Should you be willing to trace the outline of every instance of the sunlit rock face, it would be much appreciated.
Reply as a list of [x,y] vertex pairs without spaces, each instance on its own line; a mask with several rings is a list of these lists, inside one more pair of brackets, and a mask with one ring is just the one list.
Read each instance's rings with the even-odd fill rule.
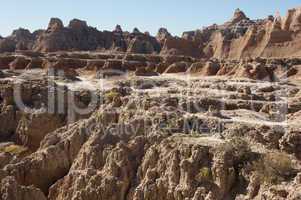
[[80,19],[72,19],[67,27],[57,18],[51,19],[46,30],[39,30],[32,33],[25,29],[19,29],[7,38],[0,38],[0,107],[0,200],[63,200],[67,199],[86,200],[187,200],[262,199],[293,200],[300,199],[301,172],[301,132],[301,64],[299,42],[300,9],[291,9],[285,18],[271,16],[262,20],[251,20],[238,8],[231,19],[222,25],[213,25],[200,30],[184,32],[181,37],[172,36],[166,28],[161,28],[155,37],[136,28],[131,32],[124,31],[119,24],[113,31],[99,31]]
[[60,19],[56,18],[51,19],[46,30],[38,30],[32,33],[25,29],[21,29],[14,31],[12,35],[5,38],[0,38],[0,52],[12,52],[20,50],[32,50],[40,52],[73,51],[93,51],[97,50],[149,54],[174,55],[184,55],[199,58],[225,58],[234,59],[264,57],[275,57],[279,58],[291,56],[296,57],[300,55],[300,44],[301,8],[295,8],[289,10],[285,17],[275,16],[269,16],[265,19],[253,20],[247,17],[245,13],[239,9],[236,9],[231,19],[223,24],[219,25],[216,24],[193,31],[187,31],[183,33],[182,37],[172,36],[166,28],[160,28],[156,37],[151,36],[147,31],[144,33],[137,28],[130,32],[123,31],[120,25],[116,26],[115,30],[111,31],[100,31],[93,27],[91,27],[84,21],[78,19],[74,19],[70,21],[69,25],[65,27]]

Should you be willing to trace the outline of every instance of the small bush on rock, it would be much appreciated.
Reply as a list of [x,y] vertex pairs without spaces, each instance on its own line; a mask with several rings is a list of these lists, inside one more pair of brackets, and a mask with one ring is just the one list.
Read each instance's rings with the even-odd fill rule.
[[13,155],[20,155],[28,151],[29,150],[25,147],[17,145],[10,145],[2,148],[0,148],[0,152],[9,153]]
[[274,184],[276,184],[294,177],[296,172],[295,171],[293,167],[293,164],[290,157],[287,154],[279,152],[272,152],[265,155],[260,159],[254,163],[253,167],[254,167],[255,172],[262,182]]
[[111,90],[113,91],[109,91],[109,92],[105,94],[105,101],[109,103],[114,102],[112,101],[120,95],[118,92]]
[[202,167],[196,177],[196,180],[199,182],[209,181],[212,180],[212,173],[210,168],[208,167]]

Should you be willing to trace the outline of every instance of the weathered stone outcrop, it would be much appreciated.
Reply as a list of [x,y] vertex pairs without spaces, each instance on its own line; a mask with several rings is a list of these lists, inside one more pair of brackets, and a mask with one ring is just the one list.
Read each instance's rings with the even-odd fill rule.
[[220,64],[217,62],[213,61],[209,61],[205,63],[203,62],[193,63],[189,69],[188,70],[189,73],[195,73],[199,74],[203,76],[213,76],[217,74],[220,69]]
[[0,39],[0,53],[5,52],[13,52],[19,50],[31,50],[33,47],[36,37],[36,33],[30,33],[30,31],[29,30],[20,28],[21,29],[15,30],[13,31],[12,35],[5,38]]
[[172,38],[172,36],[168,31],[166,28],[160,28],[157,34],[156,38],[161,44],[162,45],[163,45],[165,40],[171,38]]
[[[196,79],[189,84],[183,79],[171,81],[171,79],[133,77],[129,80],[120,80],[115,88],[103,92],[104,101],[89,119],[81,120],[62,127],[58,116],[41,113],[22,114],[16,130],[22,143],[35,151],[30,155],[15,159],[10,155],[0,157],[5,164],[0,172],[0,180],[5,181],[9,178],[16,187],[33,195],[40,190],[51,200],[76,199],[142,199],[182,200],[187,199],[212,199],[259,198],[273,195],[272,189],[279,185],[263,181],[272,174],[274,178],[281,178],[280,186],[285,186],[280,196],[295,197],[299,192],[291,192],[290,188],[297,188],[292,180],[300,170],[298,166],[291,168],[290,163],[284,162],[288,175],[276,174],[264,171],[268,176],[261,179],[255,176],[258,170],[270,170],[268,169],[254,168],[254,162],[262,163],[266,152],[282,151],[291,154],[289,158],[295,162],[299,148],[298,132],[292,132],[288,135],[283,130],[283,126],[278,127],[270,124],[258,126],[252,124],[258,115],[264,119],[267,115],[259,112],[264,105],[281,103],[269,100],[267,96],[285,91],[285,86],[272,83],[273,87],[260,87],[256,84],[244,85],[250,82],[228,82],[221,79]],[[213,60],[203,66],[199,63],[201,73],[219,70],[220,66],[228,63]],[[106,69],[118,69],[123,66],[124,61],[128,62],[132,60],[128,55],[127,60],[109,59],[105,65]],[[154,87],[167,88],[168,92],[164,93],[160,96],[136,93],[146,92]],[[162,59],[166,63],[179,64],[178,60],[194,61],[189,57],[178,57],[173,56]],[[37,96],[36,86],[30,91],[28,90],[24,98],[30,103]],[[135,62],[147,63],[146,57],[136,55]],[[188,91],[196,92],[192,95],[177,96],[180,88],[185,95]],[[14,102],[6,95],[5,105],[10,105]],[[148,65],[145,69],[154,70],[156,66]],[[242,117],[246,116],[251,118],[244,121]],[[133,90],[129,84],[134,80]],[[248,144],[254,144],[254,151]],[[224,92],[212,92],[217,89]],[[257,152],[258,144],[262,148]],[[202,95],[212,95],[207,98]],[[258,59],[257,62],[264,62]],[[288,155],[283,153],[283,157]]]
[[189,66],[189,64],[185,62],[179,62],[175,63],[169,66],[165,71],[165,73],[177,73],[186,72]]
[[43,193],[38,189],[32,186],[28,186],[28,187],[20,185],[17,182],[13,177],[7,177],[1,181],[0,192],[0,196],[1,200],[45,200],[47,199]]
[[151,35],[141,33],[137,30],[135,31],[134,29],[133,33],[132,33],[127,36],[126,37],[127,43],[128,45],[127,52],[132,53],[139,53],[146,54],[159,53],[161,49],[161,47],[159,43],[156,39],[155,37],[149,36]]
[[301,8],[296,8],[288,11],[288,14],[284,18],[269,16],[268,18],[260,20],[250,20],[241,10],[237,9],[232,18],[226,23],[219,25],[215,24],[198,30],[184,32],[182,37],[174,37],[164,28],[160,28],[156,37],[150,36],[149,32],[143,33],[136,28],[131,33],[123,31],[119,24],[113,31],[99,31],[95,28],[88,26],[86,22],[76,19],[70,21],[69,25],[65,27],[60,19],[52,18],[46,30],[39,30],[32,33],[25,29],[21,29],[14,31],[12,35],[8,37],[0,39],[0,52],[13,52],[19,50],[32,50],[42,52],[67,51],[72,51],[76,50],[80,51],[109,50],[115,52],[124,52],[148,54],[157,53],[164,55],[183,55],[195,57],[210,58],[225,58],[234,59],[264,57],[275,57],[279,58],[288,57],[297,57],[301,55],[300,36],[301,25],[300,18]]
[[38,149],[40,145],[40,143],[48,133],[52,132],[61,127],[65,124],[65,121],[59,115],[49,114],[45,112],[43,114],[43,110],[40,114],[38,111],[36,113],[24,114],[22,115],[17,127],[16,132],[18,138],[24,146],[26,146],[34,150]]
[[98,46],[100,39],[100,33],[96,29],[87,26],[86,22],[75,19],[71,21],[68,27],[64,27],[62,22],[58,19],[51,19],[49,24],[47,30],[42,33],[38,38],[34,46],[34,50],[44,52],[48,52],[64,50],[96,50]]
[[44,60],[42,58],[38,58],[33,57],[30,61],[26,67],[26,69],[41,69],[43,66]]
[[181,38],[174,37],[176,38],[171,38],[165,39],[161,52],[162,55],[182,55],[196,57],[201,57],[202,53],[202,50],[197,43]]
[[120,26],[117,26],[115,30],[111,32],[107,31],[102,32],[93,27],[89,27],[86,22],[76,19],[70,21],[69,26],[65,28],[61,20],[55,18],[51,19],[47,30],[42,33],[37,39],[33,48],[34,50],[44,52],[48,52],[72,50],[79,50],[84,51],[101,49],[117,51],[126,51],[134,53],[151,53],[160,51],[160,46],[156,39],[146,34],[141,33],[138,31],[128,34],[123,32]]
[[[83,146],[68,175],[63,178],[50,188],[49,198],[57,200],[75,198],[83,199],[87,198],[92,199],[167,199],[183,199],[184,197],[197,198],[209,196],[214,193],[215,198],[219,199],[228,193],[235,178],[234,169],[231,172],[231,160],[225,157],[226,153],[214,153],[215,157],[210,154],[211,146],[193,145],[188,138],[175,137],[167,138],[153,135],[145,136],[139,136],[134,132],[129,135],[121,130],[118,135],[110,132],[93,134],[90,138]],[[98,152],[103,152],[101,157],[93,156]],[[212,169],[208,164],[214,162]],[[210,160],[213,156],[215,160]],[[198,185],[204,184],[204,187]]]
[[16,57],[16,59],[14,61],[9,64],[9,68],[12,70],[16,70],[25,69],[30,62],[30,60],[24,57]]
[[16,127],[18,123],[18,120],[16,115],[14,106],[10,105],[8,106],[4,106],[1,108],[0,119],[0,141],[2,141],[11,137],[14,135]]
[[[44,151],[39,151],[35,153],[28,157],[18,164],[8,165],[5,170],[18,181],[21,185],[33,185],[41,189],[45,193],[47,193],[49,187],[56,181],[64,176],[68,171],[77,153],[81,147],[86,138],[85,133],[80,131],[80,125],[74,125],[71,127],[69,127],[68,132],[66,128],[58,130],[50,135],[42,142],[41,147]],[[67,131],[66,134],[62,134],[61,135],[62,131]],[[23,176],[25,172],[26,176]]]
[[13,56],[4,55],[0,56],[0,68],[3,69],[7,69],[9,68],[9,64],[15,60],[15,57]]
[[295,130],[296,131],[288,131],[282,138],[280,142],[280,145],[281,149],[290,153],[294,153],[296,156],[301,157],[300,153],[301,151],[301,133],[299,131]]
[[271,16],[263,20],[251,20],[238,8],[231,20],[221,25],[214,25],[198,30],[185,32],[181,37],[173,37],[166,29],[161,28],[156,38],[135,28],[132,32],[124,32],[118,24],[113,31],[100,31],[77,19],[71,20],[68,26],[64,26],[61,20],[54,18],[50,20],[48,28],[31,33],[25,30],[19,30],[9,37],[0,39],[0,51],[16,51],[0,54],[0,200],[63,200],[67,199],[82,200],[222,200],[233,199],[237,200],[258,199],[295,200],[300,198],[301,170],[300,159],[301,146],[300,123],[301,117],[300,58],[286,58],[290,55],[299,55],[300,19],[301,9],[292,9],[285,18]]

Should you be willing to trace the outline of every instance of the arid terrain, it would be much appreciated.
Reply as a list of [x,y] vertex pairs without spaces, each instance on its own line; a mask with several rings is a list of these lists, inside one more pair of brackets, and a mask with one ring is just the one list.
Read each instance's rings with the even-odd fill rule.
[[46,30],[38,30],[32,33],[25,29],[18,29],[10,36],[0,39],[0,200],[193,200],[301,200],[301,8],[290,9],[285,17],[269,16],[265,19],[251,20],[238,8],[232,19],[221,25],[214,25],[193,31],[184,32],[182,37],[172,36],[166,28],[161,28],[156,36],[141,32],[136,28],[131,32],[123,31],[119,24],[114,31],[101,31],[87,25],[85,21],[74,19],[66,26],[57,18],[51,19]]

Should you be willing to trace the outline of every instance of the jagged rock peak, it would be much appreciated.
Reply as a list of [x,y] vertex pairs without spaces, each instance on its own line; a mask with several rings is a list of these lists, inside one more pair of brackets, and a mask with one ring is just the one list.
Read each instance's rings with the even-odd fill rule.
[[161,41],[162,40],[166,39],[167,38],[172,37],[172,36],[168,31],[166,28],[160,28],[157,34],[156,38]]
[[277,12],[274,19],[273,25],[273,29],[277,29],[278,30],[282,29],[282,20],[281,16],[279,12]]
[[58,18],[51,18],[49,23],[48,26],[48,30],[59,30],[63,28],[64,28],[64,26],[62,20],[61,20]]
[[80,29],[88,27],[87,22],[82,20],[76,19],[74,19],[70,21],[68,27],[74,29]]
[[133,30],[134,35],[135,34],[137,34],[141,33],[138,28],[135,27]]
[[237,8],[234,13],[234,15],[232,19],[231,20],[232,23],[236,23],[240,21],[249,19],[245,14],[245,13],[238,8]]
[[295,8],[288,10],[288,12],[285,18],[283,19],[282,24],[282,28],[285,30],[296,31],[300,31],[301,29],[301,7],[297,7],[299,8]]
[[31,35],[30,31],[28,29],[20,28],[15,30],[14,30],[12,34],[12,36],[13,36],[17,38],[30,37]]
[[276,18],[272,15],[270,15],[267,17],[267,21],[268,20],[273,22],[275,19]]
[[162,27],[158,30],[158,34],[166,34],[171,35],[166,28]]
[[122,33],[123,31],[120,25],[118,24],[117,24],[113,32]]

